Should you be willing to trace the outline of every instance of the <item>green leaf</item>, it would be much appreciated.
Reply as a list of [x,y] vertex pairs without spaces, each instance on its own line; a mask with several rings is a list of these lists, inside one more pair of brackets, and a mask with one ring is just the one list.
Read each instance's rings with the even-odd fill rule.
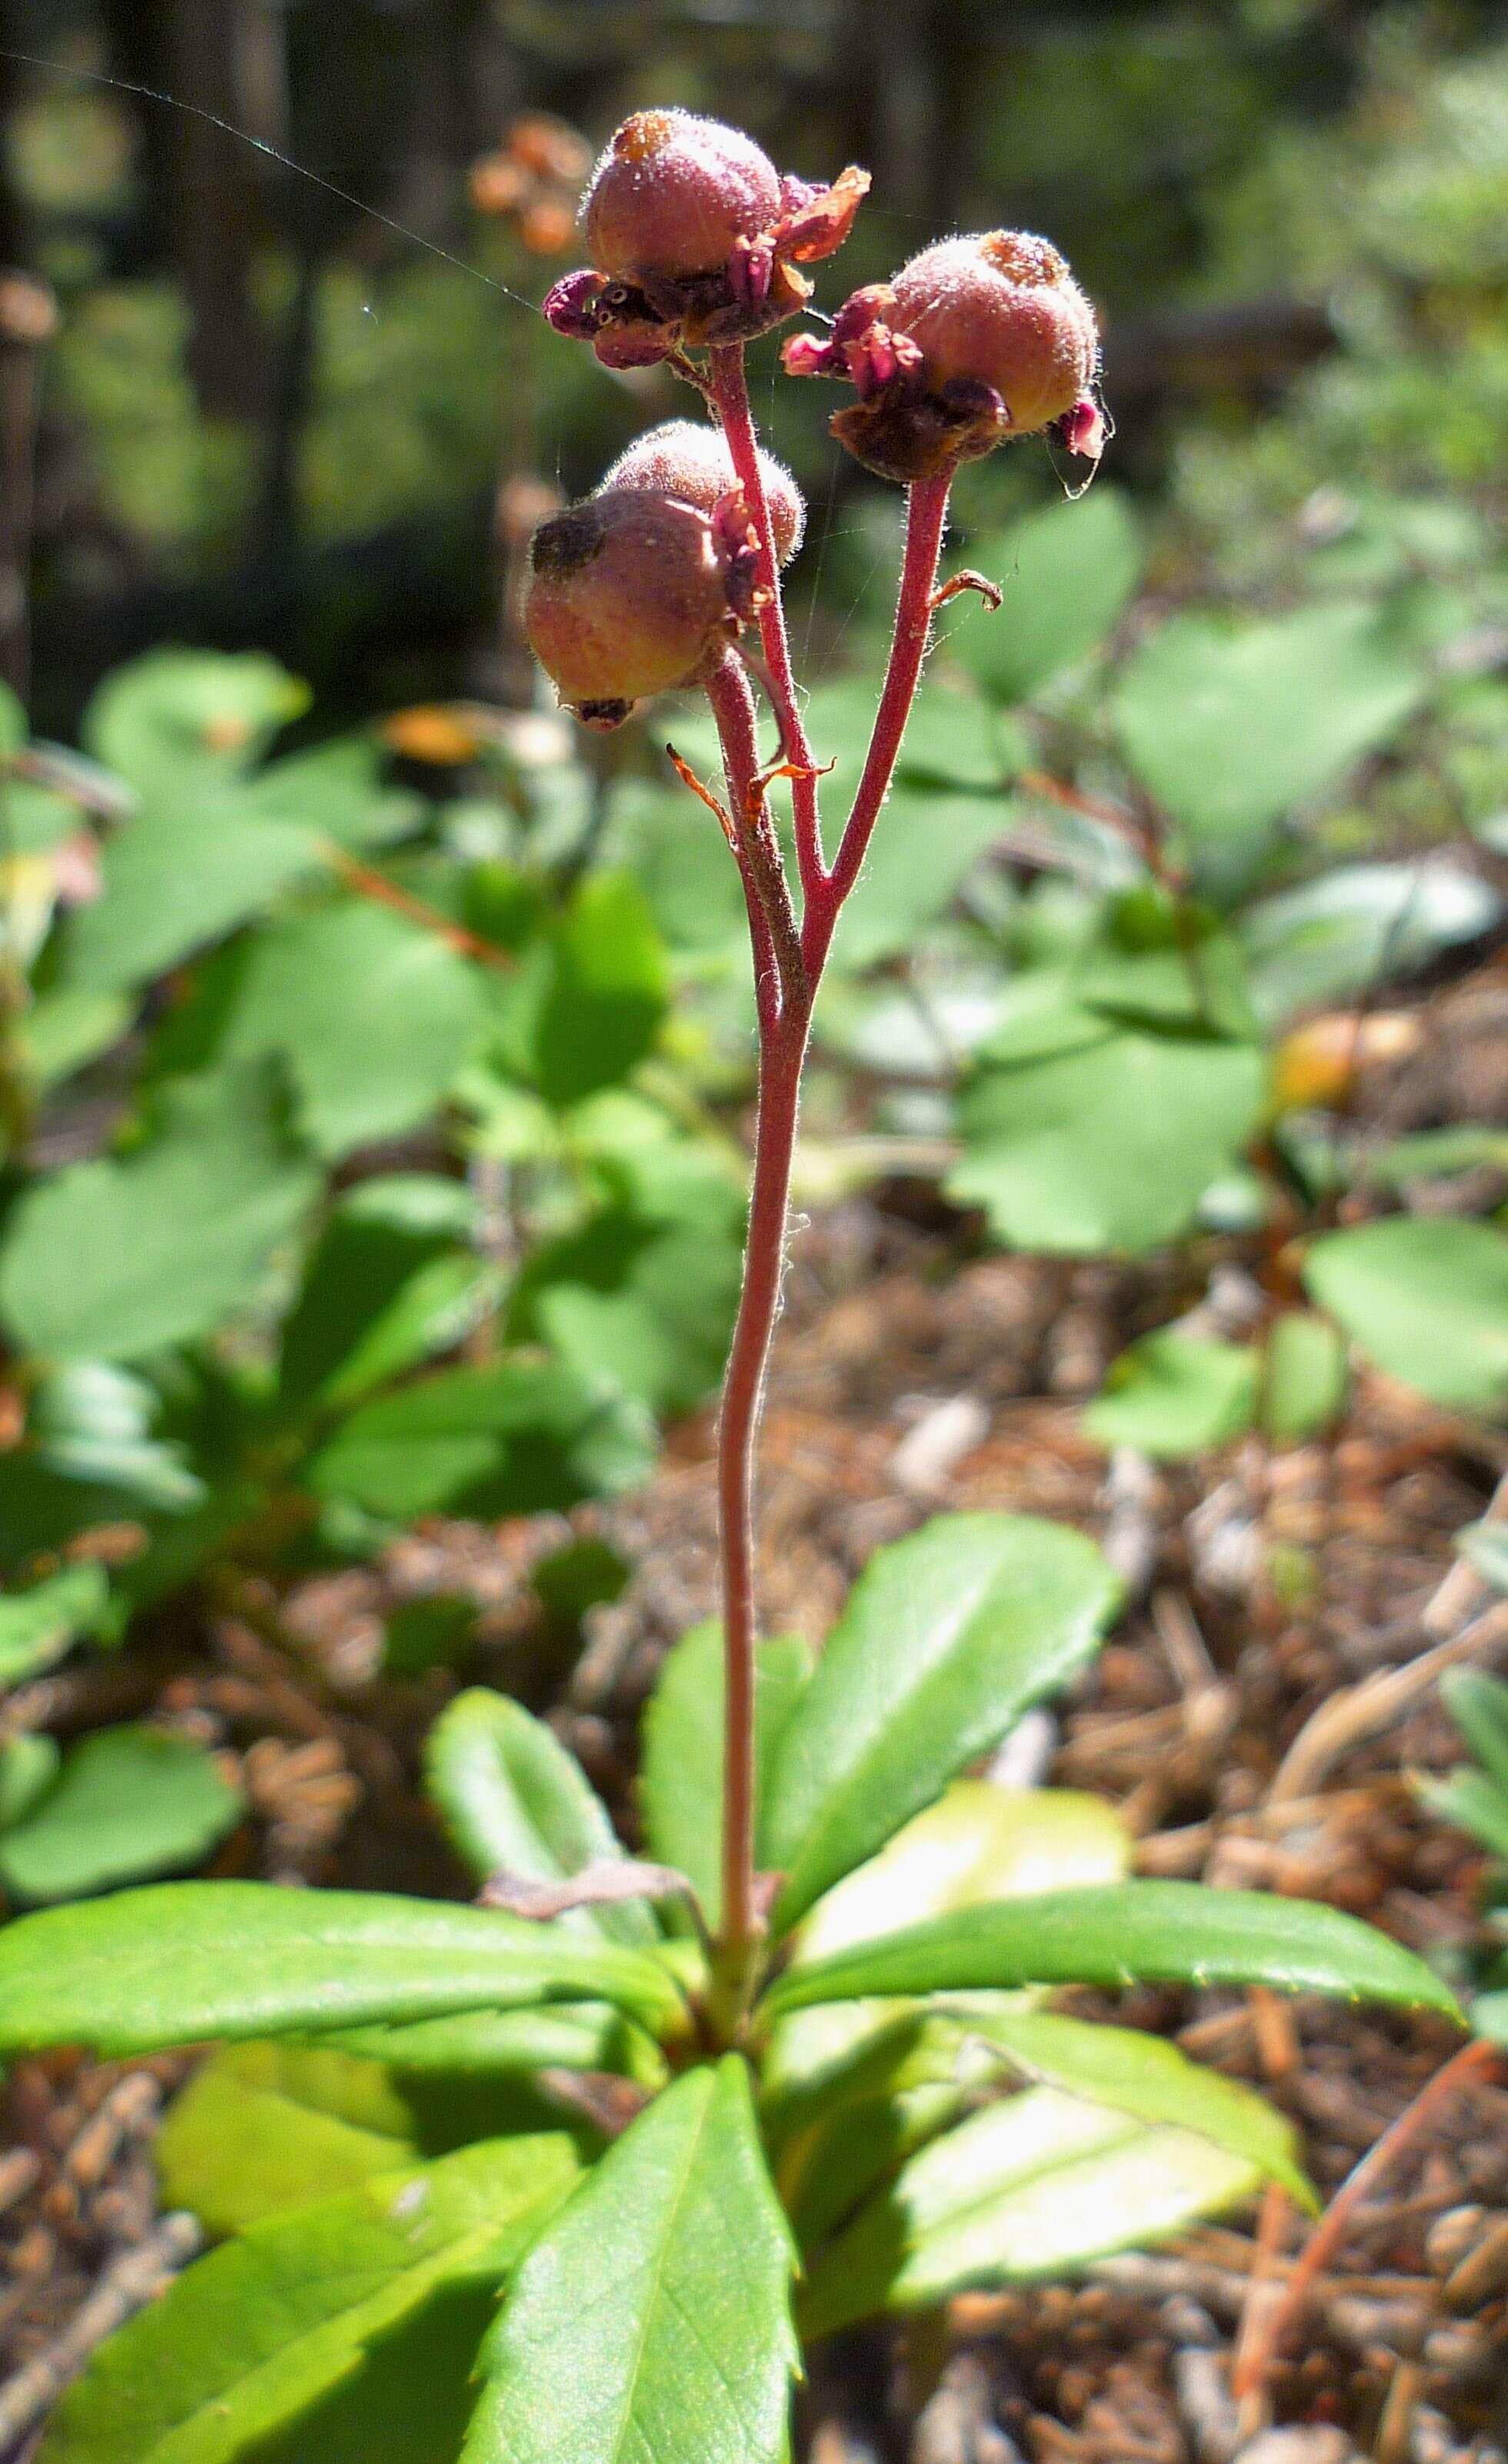
[[833,964],[847,970],[863,970],[914,948],[918,933],[946,913],[973,866],[1004,836],[1012,816],[1004,790],[990,795],[929,792],[902,782],[888,796],[857,885],[843,911],[833,944]]
[[1508,1401],[1508,1236],[1485,1223],[1458,1219],[1398,1216],[1328,1235],[1312,1244],[1302,1269],[1306,1287],[1377,1366],[1447,1408],[1497,1414]]
[[83,734],[87,750],[153,803],[187,803],[246,776],[273,736],[308,707],[308,689],[264,653],[230,654],[168,648],[154,650],[116,670],[98,690],[85,715]]
[[[711,1929],[720,1923],[724,1664],[722,1627],[714,1619],[688,1630],[667,1654],[643,1719],[640,1786],[647,1849],[652,1857],[688,1875]],[[775,1752],[812,1670],[812,1652],[799,1637],[762,1638],[757,1646],[755,1678],[756,1863],[766,1863],[765,1811]]]
[[744,2064],[732,2057],[684,2075],[619,2139],[524,2258],[482,2361],[487,2382],[464,2452],[464,2464],[639,2464],[736,2457],[739,2464],[782,2464],[789,2452],[788,2400],[798,2359],[787,2305],[794,2249],[760,2151]]
[[1439,1689],[1442,1703],[1470,1749],[1497,1786],[1508,1797],[1508,1684],[1478,1670],[1455,1667],[1442,1677]]
[[61,1749],[50,1734],[23,1730],[0,1739],[0,1831],[8,1830],[22,1821],[54,1785],[61,1761]]
[[1502,912],[1502,900],[1479,876],[1443,858],[1420,862],[1366,863],[1337,867],[1295,889],[1283,891],[1248,908],[1237,927],[1250,965],[1253,996],[1264,1022],[1273,1026],[1298,1008],[1352,997],[1415,972],[1442,951],[1489,931]]
[[958,1120],[966,1150],[945,1184],[953,1202],[984,1207],[994,1236],[1015,1246],[1073,1254],[1143,1250],[1186,1233],[1207,1187],[1230,1168],[1259,1120],[1266,1067],[1259,1048],[1244,1042],[1100,1026],[1082,1009],[1079,1045],[999,1067],[985,1061],[959,1097]]
[[1094,1652],[1115,1603],[1116,1585],[1099,1551],[1078,1532],[1033,1518],[980,1514],[937,1517],[912,1536],[876,1553],[857,1586],[777,1744],[768,1785],[763,1853],[787,1875],[774,1922],[788,1928],[828,1886],[870,1856],[968,1762],[990,1749],[1032,1703],[1067,1683]]
[[171,2104],[152,2148],[164,2207],[192,2211],[208,2233],[218,2237],[420,2162],[411,2114],[379,2064],[329,2049],[254,2042],[222,2048],[204,2063]]
[[1278,1318],[1269,1331],[1263,1359],[1260,1419],[1267,1438],[1277,1444],[1302,1441],[1330,1428],[1344,1411],[1348,1380],[1345,1345],[1331,1322],[1317,1314],[1292,1309]]
[[385,1895],[344,1891],[295,1892],[254,1882],[167,1883],[35,1914],[0,1932],[0,2051],[11,2053],[76,2042],[114,2056],[213,2038],[322,2030],[564,1999],[609,2000],[654,2029],[677,2027],[684,2009],[667,1969],[648,1954],[559,1932],[489,1911]]
[[240,807],[262,818],[297,823],[352,852],[384,848],[424,829],[430,809],[423,796],[383,784],[382,749],[367,737],[354,737],[328,742],[281,759],[263,771],[246,791]]
[[1391,639],[1372,607],[1333,601],[1239,628],[1208,614],[1191,613],[1171,618],[1127,661],[1115,693],[1115,718],[1127,758],[1142,785],[1196,838],[1262,829],[1332,784],[1360,756],[1390,738],[1425,699],[1428,679],[1423,666]]
[[267,1065],[251,1065],[165,1089],[157,1132],[147,1146],[127,1160],[101,1159],[72,1165],[25,1192],[12,1214],[0,1273],[0,1307],[15,1337],[33,1353],[68,1358],[130,1359],[209,1331],[226,1314],[253,1299],[273,1248],[293,1231],[312,1199],[317,1177],[287,1133],[279,1089]]
[[991,2026],[991,2044],[1004,2053],[1023,2078],[1155,2123],[1174,2123],[1206,2138],[1228,2154],[1248,2161],[1284,2188],[1299,2207],[1315,2213],[1320,2201],[1299,2160],[1297,2133],[1288,2119],[1250,2087],[1191,2060],[1168,2039],[1142,2032],[1033,2010],[1000,2013]]
[[98,1632],[105,1618],[108,1602],[108,1582],[102,1567],[91,1561],[68,1568],[24,1593],[0,1596],[0,1686],[11,1686],[63,1659],[76,1640]]
[[1456,2013],[1454,1998],[1421,1959],[1360,1921],[1321,1903],[1179,1882],[1136,1881],[1086,1890],[1065,1890],[966,1908],[784,1972],[766,1992],[762,2007],[769,2017],[820,2002],[879,1994],[911,1995],[1073,1983],[1124,1988],[1142,1981],[1198,1985],[1262,1984],[1292,1992],[1321,1992]]
[[1082,1412],[1082,1423],[1086,1435],[1104,1447],[1130,1446],[1152,1455],[1175,1459],[1224,1444],[1252,1427],[1257,1397],[1257,1354],[1255,1349],[1183,1334],[1167,1328],[1137,1340],[1112,1364],[1100,1396]]
[[121,826],[104,849],[101,896],[70,918],[61,957],[61,980],[71,991],[108,995],[134,989],[261,913],[294,882],[318,873],[326,863],[317,839],[296,825],[244,818],[234,806],[190,819],[176,811],[154,812]]
[[933,2307],[962,2290],[1060,2275],[1128,2244],[1145,2245],[1247,2198],[1261,2181],[1259,2167],[1191,2130],[1153,2123],[1046,2086],[992,2104],[922,2150],[829,2246],[810,2270],[798,2309],[801,2331],[809,2338],[827,2334],[883,2308],[904,2311]]
[[285,1326],[279,1375],[280,1398],[293,1409],[347,1407],[371,1390],[456,1341],[466,1331],[486,1290],[485,1271],[470,1245],[475,1230],[475,1203],[465,1184],[427,1176],[394,1176],[361,1182],[339,1202],[307,1266],[302,1287]]
[[[458,1851],[481,1880],[501,1871],[533,1880],[554,1881],[575,1875],[591,1863],[623,1857],[607,1812],[576,1762],[548,1727],[516,1703],[484,1686],[457,1694],[430,1729],[425,1748],[426,1781]],[[632,1903],[575,1910],[559,1921],[573,1930],[631,1942],[652,1942],[659,1933],[646,1903]]]
[[1442,1780],[1421,1774],[1413,1776],[1413,1791],[1439,1819],[1465,1831],[1493,1856],[1508,1859],[1508,1798],[1499,1783],[1471,1766],[1462,1766]]
[[103,2346],[55,2413],[42,2450],[50,2464],[224,2464],[289,2426],[358,2367],[367,2347],[449,2282],[498,2283],[572,2187],[579,2169],[569,2140],[551,2134],[474,2145],[425,2167],[261,2223],[195,2264]]
[[665,2064],[652,2041],[609,2005],[582,2001],[499,2012],[480,2010],[401,2025],[373,2025],[334,2031],[317,2038],[316,2046],[354,2054],[386,2065],[400,2077],[441,2074],[450,2079],[510,2078],[552,2067],[614,2071],[655,2088],[665,2083]]
[[68,1749],[55,1786],[25,1818],[0,1837],[0,1880],[14,1900],[34,1904],[69,1900],[198,1864],[240,1821],[244,1798],[205,1748],[148,1727],[125,1726],[97,1730]]
[[42,1089],[51,1089],[114,1045],[128,1031],[135,1005],[121,995],[60,988],[40,995],[18,1023],[18,1033],[28,1073]]
[[525,1264],[514,1287],[509,1316],[509,1335],[518,1341],[542,1340],[583,1374],[606,1377],[659,1414],[692,1409],[716,1385],[726,1358],[740,1285],[745,1198],[718,1167],[688,1159],[671,1148],[658,1194],[601,1209],[579,1229],[540,1245]]
[[579,884],[567,910],[525,957],[507,1008],[509,1055],[550,1104],[564,1109],[621,1080],[651,1050],[667,1006],[668,981],[665,953],[643,890],[628,874],[603,871],[591,874]]
[[491,1517],[564,1508],[591,1496],[618,1493],[645,1478],[654,1459],[654,1432],[642,1408],[617,1391],[560,1363],[504,1361],[492,1367],[451,1370],[360,1407],[317,1457],[309,1472],[310,1485],[322,1497],[351,1499],[369,1512],[401,1521],[440,1510]]
[[317,1149],[328,1159],[416,1128],[435,1111],[466,1061],[483,1023],[483,992],[477,971],[433,933],[371,903],[351,902],[273,923],[255,940],[223,1027],[221,1049],[229,1059],[280,1053],[286,1060],[301,1123]]
[[378,2337],[361,2357],[359,2365],[281,2434],[255,2443],[257,2464],[456,2464],[475,2395],[472,2377],[477,2350],[497,2311],[493,2287],[464,2281],[444,2284],[415,2312]]
[[949,628],[949,645],[984,690],[1006,703],[1025,700],[1067,669],[1079,665],[1097,648],[1119,620],[1136,589],[1143,561],[1139,526],[1128,498],[1116,489],[1100,487],[1082,502],[1054,505],[1027,516],[1004,532],[984,538],[972,546],[966,561],[1001,584],[1002,607],[992,613],[973,605]]

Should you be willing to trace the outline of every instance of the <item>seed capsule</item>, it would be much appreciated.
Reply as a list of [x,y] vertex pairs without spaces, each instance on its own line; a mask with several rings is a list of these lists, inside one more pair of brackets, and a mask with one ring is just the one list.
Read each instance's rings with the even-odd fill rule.
[[834,418],[833,432],[867,466],[902,481],[925,477],[958,460],[977,457],[1005,440],[1050,429],[1075,451],[1096,460],[1104,447],[1105,426],[1093,392],[1099,363],[1098,326],[1092,307],[1055,248],[1036,235],[999,231],[941,242],[911,260],[889,283],[857,293],[841,310],[829,337],[797,336],[782,355],[789,373],[845,377],[857,386],[861,403]]
[[[603,491],[627,488],[650,490],[695,506],[711,517],[724,500],[738,492],[739,482],[722,431],[708,424],[685,420],[668,423],[641,434],[611,468],[601,484]],[[791,473],[772,455],[761,451],[758,458],[778,563],[785,565],[800,546],[805,517],[804,503]]]
[[698,683],[713,670],[737,628],[712,521],[694,505],[638,489],[615,487],[550,518],[535,534],[523,617],[530,644],[567,706],[586,724],[606,729],[622,723],[639,698]]
[[762,149],[739,130],[674,109],[636,112],[618,129],[597,165],[583,204],[582,222],[592,262],[601,274],[637,283],[648,275],[679,280],[723,269],[737,242],[750,240],[776,219],[781,206],[781,180]]

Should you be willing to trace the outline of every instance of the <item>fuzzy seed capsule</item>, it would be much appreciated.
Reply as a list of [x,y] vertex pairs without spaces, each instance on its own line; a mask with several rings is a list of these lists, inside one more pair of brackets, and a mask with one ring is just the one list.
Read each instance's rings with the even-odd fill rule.
[[[645,489],[689,503],[713,517],[723,501],[737,493],[739,482],[722,431],[705,423],[684,420],[665,424],[639,436],[603,476],[601,489]],[[778,563],[785,565],[800,546],[805,519],[804,504],[792,473],[773,456],[761,451],[758,458]]]
[[677,280],[723,269],[737,242],[750,240],[776,219],[781,206],[781,180],[760,146],[737,129],[675,109],[636,112],[618,129],[596,166],[582,209],[583,228],[593,264],[600,273],[627,282],[656,276]]
[[857,457],[883,474],[908,482],[990,451],[999,442],[1050,429],[1075,451],[1097,460],[1106,433],[1094,390],[1100,361],[1095,312],[1056,248],[1034,234],[999,231],[942,241],[909,261],[890,282],[858,293],[840,310],[829,338],[799,336],[785,346],[785,364],[791,373],[840,376],[855,384],[861,402],[834,419],[834,431]]
[[698,683],[713,671],[737,628],[712,521],[696,506],[642,490],[615,487],[550,518],[535,533],[524,609],[524,626],[534,652],[554,681],[561,701],[588,725],[603,728],[619,725],[639,698]]

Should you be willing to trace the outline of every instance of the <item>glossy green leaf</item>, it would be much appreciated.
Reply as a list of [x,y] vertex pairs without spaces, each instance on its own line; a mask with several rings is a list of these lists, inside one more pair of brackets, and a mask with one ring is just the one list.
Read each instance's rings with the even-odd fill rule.
[[282,2432],[256,2442],[255,2464],[456,2464],[476,2396],[472,2380],[477,2350],[495,2315],[497,2295],[492,2285],[465,2280],[445,2283],[414,2312],[367,2345],[355,2368]]
[[788,2403],[798,2358],[787,2304],[795,2254],[759,2146],[745,2066],[732,2057],[686,2074],[620,2138],[524,2258],[482,2360],[486,2385],[464,2451],[465,2464],[781,2464],[788,2452]]
[[11,1686],[58,1661],[79,1638],[97,1633],[105,1619],[108,1600],[108,1580],[99,1565],[88,1561],[69,1568],[24,1592],[0,1595],[0,1686]]
[[171,2103],[152,2148],[164,2207],[192,2211],[211,2235],[221,2236],[421,2162],[412,2117],[380,2065],[333,2050],[256,2042],[222,2047],[204,2063]]
[[327,1158],[415,1129],[437,1110],[482,1028],[483,992],[477,970],[435,934],[374,904],[355,901],[273,923],[256,937],[221,1032],[220,1050],[229,1059],[279,1053],[286,1060],[299,1120],[314,1146]]
[[1252,1427],[1257,1398],[1258,1356],[1254,1348],[1190,1336],[1168,1328],[1140,1338],[1113,1362],[1101,1393],[1082,1415],[1084,1433],[1104,1447],[1130,1446],[1154,1456],[1175,1459],[1226,1443]]
[[1094,1652],[1115,1604],[1115,1582],[1098,1551],[1078,1532],[1033,1518],[974,1514],[938,1517],[910,1537],[878,1552],[862,1576],[775,1750],[766,1801],[762,1853],[787,1875],[774,1921],[789,1927],[830,1885],[869,1857],[972,1759],[989,1749],[1031,1704],[1066,1683]]
[[1320,1903],[1179,1882],[1136,1881],[1088,1890],[1067,1890],[966,1908],[786,1971],[767,1991],[763,2007],[770,2016],[823,2001],[879,1994],[917,1994],[1074,1982],[1120,1989],[1141,1981],[1197,1985],[1261,1984],[1293,1992],[1320,1992],[1455,2013],[1453,1996],[1420,1958],[1358,1920]]
[[69,1166],[25,1192],[11,1218],[9,1241],[0,1266],[0,1308],[15,1338],[31,1352],[56,1358],[130,1359],[204,1333],[254,1297],[273,1249],[296,1226],[314,1193],[316,1175],[287,1132],[280,1090],[267,1064],[253,1064],[171,1088],[164,1093],[156,1133],[141,1152],[122,1161],[102,1158]]
[[1387,741],[1422,703],[1428,688],[1424,667],[1388,634],[1372,608],[1363,604],[1329,602],[1239,628],[1208,614],[1191,613],[1171,618],[1136,651],[1122,671],[1114,699],[1122,744],[1141,784],[1196,838],[1263,828],[1333,783],[1360,755]]
[[246,818],[233,808],[189,819],[175,811],[153,812],[123,825],[104,850],[101,896],[70,919],[61,960],[63,983],[74,991],[109,995],[137,987],[263,913],[295,882],[320,874],[326,861],[317,838],[297,825]]
[[270,657],[256,651],[233,654],[164,647],[116,669],[96,693],[85,715],[83,733],[87,749],[150,801],[185,804],[245,776],[275,734],[305,710],[309,690]]
[[1285,1310],[1274,1323],[1268,1334],[1262,1365],[1260,1418],[1264,1432],[1274,1443],[1300,1442],[1333,1426],[1344,1409],[1348,1380],[1345,1346],[1335,1327],[1322,1315],[1298,1309]]
[[655,1458],[654,1431],[642,1408],[622,1393],[561,1364],[506,1360],[491,1367],[448,1371],[360,1406],[315,1459],[308,1477],[317,1495],[349,1499],[371,1513],[400,1521],[441,1510],[487,1517],[564,1508],[591,1496],[617,1493],[645,1477]]
[[684,2014],[680,1996],[665,1966],[650,1955],[471,1907],[352,1891],[295,1892],[255,1882],[212,1881],[165,1884],[34,1914],[0,1932],[0,2053],[76,2043],[114,2056],[216,2037],[264,2036],[564,1999],[611,2001],[653,2029],[675,2028]]
[[[648,1854],[690,1878],[710,1926],[720,1922],[724,1664],[720,1623],[709,1620],[688,1631],[667,1654],[643,1719],[641,1794]],[[812,1671],[812,1652],[799,1637],[765,1637],[758,1642],[755,1680],[756,1865],[766,1862],[765,1815],[774,1753]]]
[[69,1748],[55,1785],[23,1819],[0,1837],[0,1881],[13,1900],[32,1904],[50,1903],[178,1871],[201,1862],[241,1818],[244,1797],[207,1749],[185,1739],[141,1726],[99,1728]]
[[[480,1880],[499,1872],[543,1881],[560,1881],[598,1861],[623,1857],[608,1814],[576,1761],[545,1724],[508,1697],[479,1685],[456,1695],[430,1729],[425,1748],[426,1784],[441,1810],[453,1843]],[[659,1932],[645,1902],[571,1910],[560,1922],[573,1930],[639,1943],[655,1941]]]
[[1072,1254],[1144,1250],[1186,1233],[1206,1189],[1235,1161],[1260,1114],[1266,1067],[1259,1047],[1247,1042],[1127,1028],[1119,1032],[1080,1008],[1067,1015],[1080,1023],[1074,1045],[995,1067],[988,1055],[958,1099],[958,1124],[965,1151],[945,1183],[953,1202],[983,1207],[994,1237],[1014,1246]]
[[1508,1236],[1486,1223],[1459,1219],[1397,1216],[1327,1235],[1310,1246],[1303,1269],[1305,1286],[1377,1366],[1448,1408],[1497,1413],[1508,1403]]
[[1260,2167],[1191,2130],[1153,2123],[1042,2086],[990,2105],[910,2159],[892,2185],[873,2198],[813,2265],[802,2290],[798,2313],[803,2335],[821,2336],[882,2309],[927,2309],[966,2289],[1061,2275],[1128,2244],[1145,2245],[1243,2200],[1260,2184]]
[[261,2223],[196,2263],[103,2346],[55,2415],[43,2450],[49,2464],[224,2464],[291,2425],[360,2365],[366,2348],[449,2282],[499,2283],[571,2188],[579,2168],[568,2139],[544,2135],[475,2145],[429,2166]]
[[986,691],[1005,702],[1024,700],[1096,649],[1119,620],[1135,589],[1143,562],[1138,521],[1126,495],[1102,485],[1081,502],[1052,505],[970,545],[966,561],[998,583],[1004,596],[999,610],[988,611],[973,603],[949,626],[949,647]]

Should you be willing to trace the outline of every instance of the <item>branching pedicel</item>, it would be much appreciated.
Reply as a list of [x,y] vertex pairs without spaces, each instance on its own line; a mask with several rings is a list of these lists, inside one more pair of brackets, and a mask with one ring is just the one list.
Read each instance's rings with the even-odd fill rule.
[[[1106,432],[1094,394],[1099,346],[1093,309],[1047,241],[1007,231],[946,240],[847,301],[825,338],[796,336],[783,348],[786,370],[850,382],[860,398],[832,420],[833,434],[867,467],[908,487],[906,543],[891,649],[867,759],[831,865],[826,861],[819,810],[820,768],[807,740],[790,656],[778,573],[800,540],[801,504],[792,480],[756,444],[745,375],[745,343],[800,310],[812,286],[798,269],[841,246],[869,181],[850,168],[826,189],[781,178],[743,133],[677,112],[640,112],[622,126],[598,163],[581,218],[594,264],[555,286],[544,311],[558,331],[587,341],[611,367],[667,362],[699,386],[720,429],[678,421],[637,442],[586,501],[545,523],[535,537],[525,618],[532,645],[566,702],[587,726],[615,727],[643,695],[694,685],[707,691],[723,748],[727,804],[698,789],[717,812],[743,880],[754,960],[758,1029],[757,1127],[743,1290],[723,1389],[718,1445],[718,1493],[726,1675],[722,1960],[724,1989],[737,2005],[761,1923],[754,1863],[754,1463],[760,1398],[778,1306],[800,1085],[815,1001],[841,911],[855,884],[890,783],[939,603],[971,576],[938,591],[938,564],[955,468],[1012,437],[1048,431],[1093,462]],[[774,777],[791,781],[798,883],[788,878],[767,797]],[[760,754],[751,665],[772,700],[780,751],[772,765]],[[755,626],[763,657],[747,661],[740,637]]]

